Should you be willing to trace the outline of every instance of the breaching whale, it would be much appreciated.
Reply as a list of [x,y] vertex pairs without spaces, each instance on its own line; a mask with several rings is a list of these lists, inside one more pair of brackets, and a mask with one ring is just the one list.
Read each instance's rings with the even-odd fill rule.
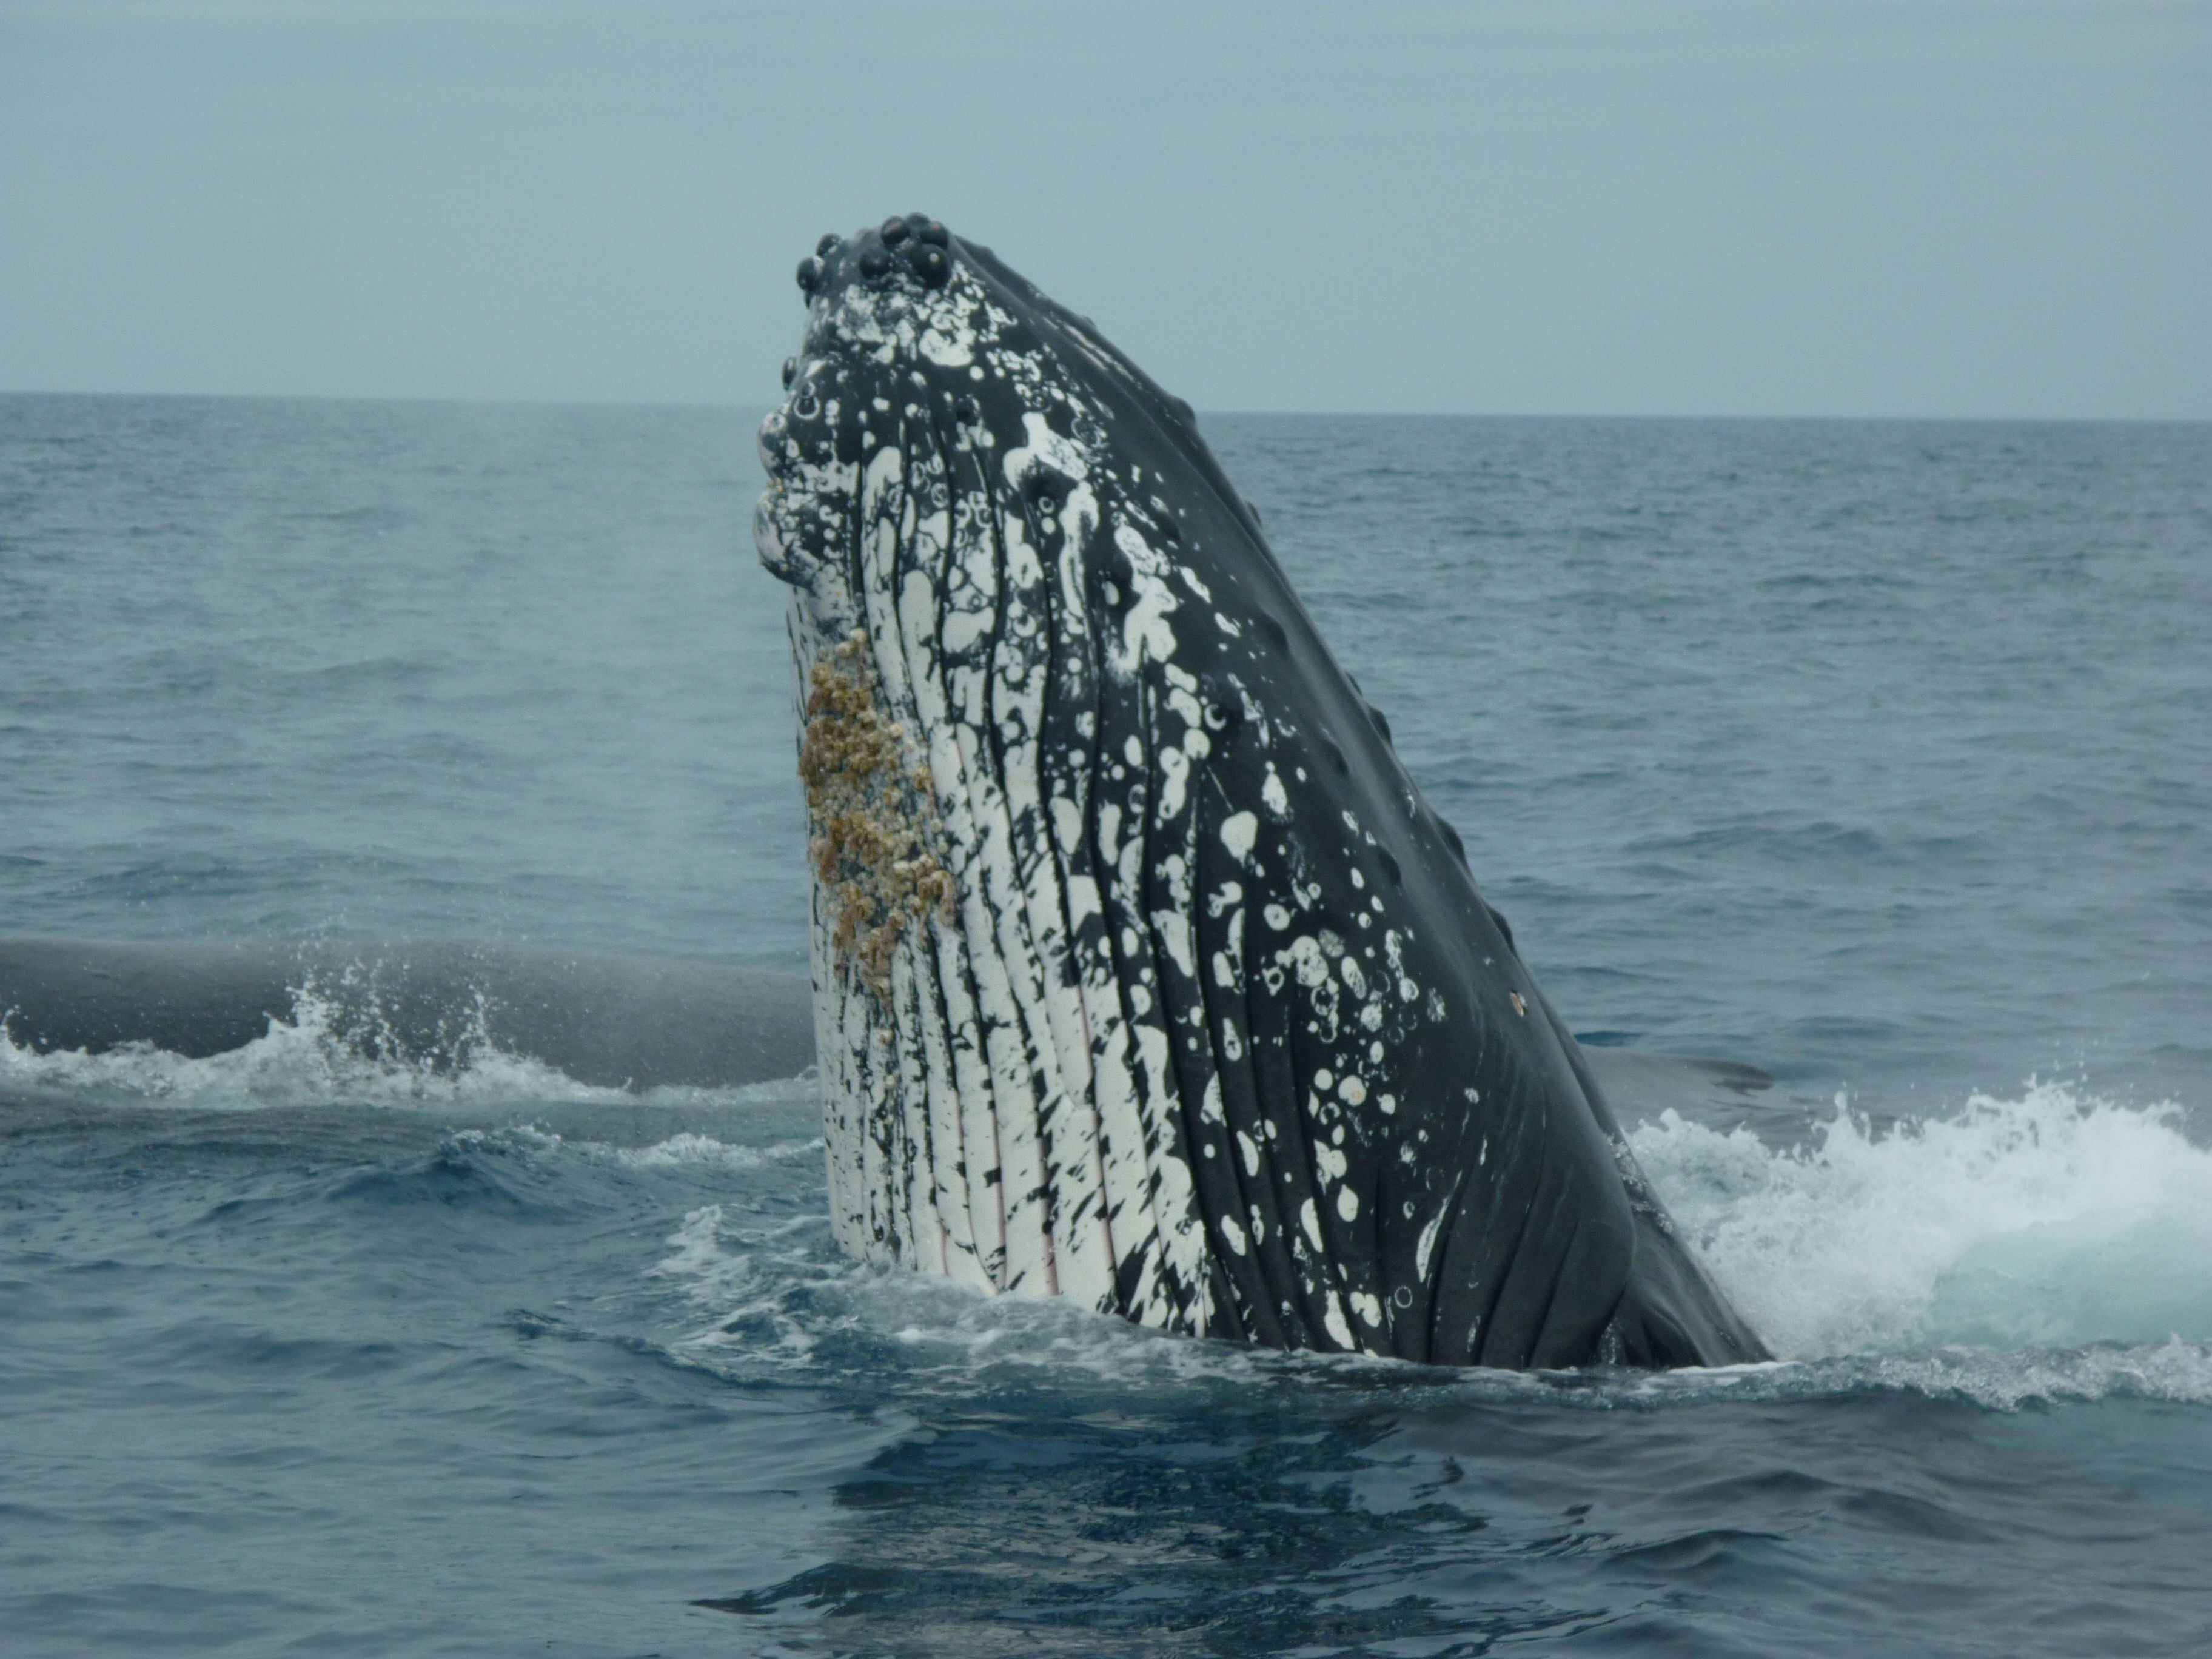
[[987,250],[915,215],[820,245],[798,268],[808,323],[759,443],[769,483],[755,519],[760,558],[789,588],[813,875],[813,985],[834,1231],[848,1252],[1000,1291],[1065,1296],[1152,1327],[1267,1345],[1506,1368],[1730,1363],[1766,1357],[1653,1197],[1590,1069],[1468,872],[1459,836],[1431,811],[1392,750],[1389,725],[1334,661],[1182,402]]

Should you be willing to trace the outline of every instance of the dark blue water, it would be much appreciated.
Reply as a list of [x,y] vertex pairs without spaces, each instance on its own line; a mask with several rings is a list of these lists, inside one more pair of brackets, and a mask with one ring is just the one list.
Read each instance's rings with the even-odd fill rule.
[[[454,1073],[354,1053],[313,1003],[229,1055],[43,1055],[0,1042],[0,1652],[33,1654],[2198,1654],[2212,1648],[2212,428],[1215,417],[1206,424],[1342,659],[1364,682],[1565,1016],[1590,1042],[1753,1062],[1778,1077],[1750,1131],[1671,1116],[1635,1132],[1653,1179],[1785,1364],[1735,1373],[1519,1377],[1252,1353],[848,1266],[830,1243],[808,1085],[623,1095],[493,1054]],[[96,939],[453,937],[800,968],[805,905],[780,592],[752,564],[749,418],[723,411],[0,398],[0,934]]]

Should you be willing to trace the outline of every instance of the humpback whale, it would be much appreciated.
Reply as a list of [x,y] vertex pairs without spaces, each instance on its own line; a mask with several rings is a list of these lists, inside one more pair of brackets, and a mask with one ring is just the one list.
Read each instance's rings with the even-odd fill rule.
[[1065,1296],[1152,1328],[1267,1346],[1505,1368],[1726,1364],[1767,1357],[1651,1194],[1595,1074],[1471,878],[1459,836],[1430,807],[1392,749],[1389,724],[1334,659],[1184,403],[988,251],[918,214],[821,243],[797,270],[808,320],[758,444],[769,481],[754,521],[763,564],[788,586],[813,884],[812,984],[834,1232],[848,1252],[1004,1292]]

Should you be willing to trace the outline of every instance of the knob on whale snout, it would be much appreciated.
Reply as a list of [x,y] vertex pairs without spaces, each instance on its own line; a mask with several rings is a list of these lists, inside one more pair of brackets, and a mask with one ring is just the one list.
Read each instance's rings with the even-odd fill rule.
[[920,244],[944,248],[949,245],[949,234],[941,223],[924,215],[917,213],[886,220],[879,233],[886,245],[895,246],[910,238]]
[[952,267],[949,233],[941,222],[920,213],[889,218],[873,232],[863,231],[853,244],[832,233],[821,237],[814,254],[800,263],[797,275],[798,284],[811,301],[829,283],[835,263],[842,254],[848,257],[862,280],[878,288],[905,276],[926,289],[941,288],[951,277]]

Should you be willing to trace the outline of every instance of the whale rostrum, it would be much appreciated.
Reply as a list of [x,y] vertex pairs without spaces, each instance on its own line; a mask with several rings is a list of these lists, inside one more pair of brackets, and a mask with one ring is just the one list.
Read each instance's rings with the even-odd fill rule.
[[799,270],[808,325],[759,442],[769,482],[755,521],[763,564],[789,586],[813,880],[813,990],[834,1231],[846,1250],[1001,1291],[1065,1296],[1152,1327],[1266,1345],[1504,1367],[1730,1363],[1766,1357],[1650,1194],[1595,1077],[1392,747],[1387,726],[1333,659],[1183,403],[984,248],[918,215],[821,244]]

